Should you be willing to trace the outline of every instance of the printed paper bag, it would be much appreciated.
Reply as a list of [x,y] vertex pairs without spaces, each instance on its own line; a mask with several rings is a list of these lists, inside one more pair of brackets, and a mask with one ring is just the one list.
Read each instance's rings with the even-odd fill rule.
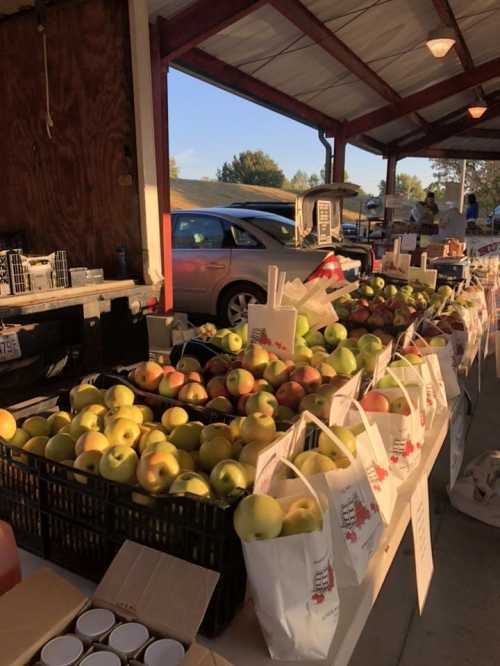
[[[242,543],[248,576],[256,612],[272,659],[284,660],[325,659],[336,631],[339,614],[339,599],[334,568],[329,511],[323,507],[316,492],[295,467],[293,470],[302,477],[298,482],[299,495],[277,498],[285,511],[294,500],[304,496],[304,486],[315,499],[323,517],[322,529],[312,532]],[[284,465],[289,463],[283,459]]]
[[[421,351],[423,355],[427,355],[434,352],[438,358],[442,377],[444,382],[447,398],[450,400],[460,395],[460,388],[457,377],[455,352],[453,336],[440,331],[440,337],[442,336],[446,341],[446,345],[440,347],[427,345],[421,346]],[[432,326],[439,329],[433,322]]]
[[[379,512],[378,505],[362,464],[359,458],[354,458],[351,453],[334,433],[314,415],[306,411],[300,420],[302,449],[304,446],[307,423],[313,423],[329,438],[333,441],[350,463],[348,467],[309,476],[308,480],[319,495],[327,497],[330,513],[330,524],[333,541],[333,553],[338,583],[341,588],[359,584],[365,576],[371,557],[375,553],[383,531],[383,523]],[[299,479],[287,479],[279,482],[276,494],[287,495],[298,493],[301,483]]]
[[422,446],[424,441],[425,432],[420,411],[414,404],[418,405],[420,398],[420,388],[404,387],[399,378],[392,374],[392,369],[387,367],[387,371],[398,385],[398,388],[376,389],[382,393],[392,402],[398,399],[402,399],[402,411],[409,411],[409,414],[400,413],[366,412],[369,422],[378,426],[388,457],[391,471],[398,485],[405,481],[420,463]]
[[399,367],[391,367],[391,370],[406,386],[414,384],[420,388],[420,394],[419,405],[425,417],[425,428],[431,429],[437,409],[437,405],[434,393],[434,389],[431,374],[425,358],[421,364],[417,365],[412,364],[403,356],[397,351],[394,356],[403,364]]
[[436,403],[437,412],[447,408],[448,406],[445,383],[442,374],[438,356],[435,352],[436,348],[429,345],[425,339],[417,333],[415,333],[415,337],[420,341],[419,347],[422,354],[425,358],[431,379],[433,395]]
[[382,519],[386,525],[390,523],[397,498],[397,485],[391,472],[388,458],[380,432],[376,424],[370,424],[366,415],[359,402],[353,400],[351,409],[346,416],[344,425],[357,428],[359,432],[356,437],[357,443],[356,450],[363,466],[377,502]]
[[328,422],[330,425],[335,424],[342,423],[353,399],[358,398],[360,392],[362,372],[360,371],[352,377],[339,389],[337,393],[334,393],[331,399],[329,418]]

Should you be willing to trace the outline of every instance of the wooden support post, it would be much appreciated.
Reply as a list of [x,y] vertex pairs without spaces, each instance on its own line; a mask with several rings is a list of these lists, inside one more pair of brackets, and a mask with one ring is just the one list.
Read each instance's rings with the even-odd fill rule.
[[[385,190],[385,195],[394,195],[396,192],[396,177],[397,157],[394,155],[389,155],[387,161],[387,168]],[[384,226],[388,226],[392,220],[392,209],[385,208],[384,215]]]
[[150,29],[154,119],[156,158],[156,162],[158,178],[158,193],[159,215],[162,245],[162,268],[164,277],[161,303],[164,314],[169,313],[173,307],[172,237],[170,206],[170,177],[169,160],[167,68],[162,64],[160,50],[160,39],[158,25],[153,25]]
[[341,134],[335,138],[334,146],[334,150],[333,171],[332,178],[333,182],[344,182],[345,162],[346,146],[347,144],[345,139]]

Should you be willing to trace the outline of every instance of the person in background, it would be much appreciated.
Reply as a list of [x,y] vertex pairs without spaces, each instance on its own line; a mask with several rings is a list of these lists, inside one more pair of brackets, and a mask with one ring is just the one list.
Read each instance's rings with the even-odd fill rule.
[[463,241],[465,238],[467,222],[463,214],[459,212],[456,202],[446,202],[447,209],[441,213],[439,224],[439,237],[444,240],[451,238],[457,239]]
[[469,193],[467,199],[466,218],[467,222],[471,221],[475,222],[479,216],[479,205],[477,201],[475,193]]
[[426,222],[433,223],[436,215],[440,212],[437,205],[435,202],[435,196],[433,191],[429,191],[426,193],[426,197],[422,205],[424,206],[425,212]]

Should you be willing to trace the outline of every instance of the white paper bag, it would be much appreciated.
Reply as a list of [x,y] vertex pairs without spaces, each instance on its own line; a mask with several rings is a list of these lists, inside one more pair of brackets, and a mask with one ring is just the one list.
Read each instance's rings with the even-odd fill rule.
[[393,355],[406,363],[406,367],[392,367],[391,371],[407,386],[415,383],[420,389],[421,397],[420,395],[419,405],[425,418],[424,424],[427,429],[431,429],[437,410],[437,403],[434,394],[434,388],[430,371],[424,356],[423,363],[419,365],[415,365],[411,363],[402,355],[398,352]]
[[[339,599],[334,569],[329,511],[323,507],[317,494],[306,479],[301,474],[301,480],[297,479],[299,493],[295,496],[277,498],[285,510],[296,499],[304,495],[304,485],[315,498],[323,515],[323,529],[313,532],[242,543],[251,591],[256,611],[271,657],[280,660],[326,659],[336,630],[339,614]],[[301,473],[292,465],[296,473]]]
[[415,333],[415,337],[419,338],[424,344],[424,346],[420,348],[422,354],[425,358],[431,378],[433,395],[436,402],[437,411],[441,411],[448,408],[448,403],[446,393],[446,386],[442,375],[441,368],[438,356],[435,352],[435,348],[429,345],[425,339],[417,333]]
[[366,414],[359,402],[353,400],[351,410],[347,413],[343,425],[354,426],[361,423],[365,430],[357,435],[357,455],[360,459],[376,499],[383,522],[388,525],[392,517],[397,497],[397,484],[391,471],[388,458],[380,432],[376,424],[370,424]]
[[460,395],[460,389],[456,369],[453,336],[448,334],[442,333],[443,337],[447,340],[447,344],[443,347],[436,347],[428,345],[421,347],[421,353],[425,356],[432,353],[437,355],[445,388],[447,398],[450,400]]
[[[335,567],[339,588],[360,584],[366,574],[369,562],[376,550],[383,532],[383,524],[376,499],[360,459],[353,457],[351,453],[338,437],[312,413],[305,411],[299,423],[302,447],[304,446],[307,423],[313,423],[330,438],[350,461],[349,467],[311,476],[307,479],[319,495],[327,497],[330,513],[330,519]],[[300,479],[285,479],[279,482],[278,493],[284,495],[297,494],[301,486]]]

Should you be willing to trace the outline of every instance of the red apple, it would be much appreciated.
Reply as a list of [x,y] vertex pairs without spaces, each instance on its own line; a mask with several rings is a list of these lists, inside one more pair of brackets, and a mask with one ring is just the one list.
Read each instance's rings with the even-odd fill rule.
[[216,376],[223,375],[231,368],[232,359],[225,355],[218,354],[207,361],[204,369],[206,373]]
[[229,397],[229,393],[226,387],[225,382],[225,376],[214,376],[208,381],[207,386],[207,390],[208,394],[211,399],[221,396]]
[[367,392],[360,401],[361,406],[368,412],[377,412],[388,413],[390,410],[390,403],[387,397],[382,393],[374,390]]
[[297,410],[301,401],[305,395],[305,390],[298,382],[290,381],[281,385],[276,393],[276,397],[279,404],[288,407],[294,411],[298,411]]
[[311,393],[317,390],[321,383],[322,379],[320,371],[318,369],[311,366],[306,365],[297,367],[290,375],[290,381],[298,383],[304,388],[306,392]]

